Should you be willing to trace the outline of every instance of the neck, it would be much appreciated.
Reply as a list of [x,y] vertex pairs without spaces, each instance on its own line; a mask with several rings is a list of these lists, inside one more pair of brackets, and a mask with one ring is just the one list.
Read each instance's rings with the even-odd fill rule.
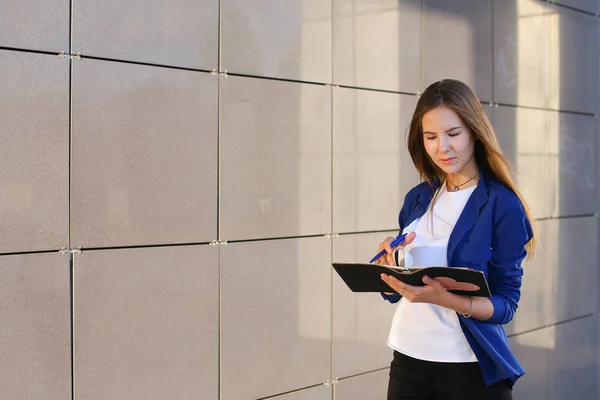
[[477,164],[473,162],[468,164],[460,171],[454,174],[446,174],[446,180],[447,190],[452,191],[461,190],[477,185],[479,178],[479,168]]

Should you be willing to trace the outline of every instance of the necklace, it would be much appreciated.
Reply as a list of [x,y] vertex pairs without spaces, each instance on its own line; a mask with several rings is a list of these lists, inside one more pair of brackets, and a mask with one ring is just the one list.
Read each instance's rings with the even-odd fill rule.
[[458,191],[460,187],[466,184],[474,179],[480,174],[480,170],[479,170],[476,175],[469,179],[463,183],[458,185],[453,184],[448,177],[446,178],[448,181],[453,187],[453,191]]

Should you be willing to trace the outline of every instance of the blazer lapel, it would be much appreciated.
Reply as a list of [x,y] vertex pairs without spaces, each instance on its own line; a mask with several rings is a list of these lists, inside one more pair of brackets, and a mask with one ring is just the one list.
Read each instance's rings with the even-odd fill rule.
[[439,182],[434,180],[433,184],[435,185],[434,187],[426,186],[426,189],[419,193],[416,202],[415,206],[410,213],[402,229],[410,225],[413,221],[422,216],[426,212],[435,192],[439,186]]
[[467,202],[450,236],[447,251],[448,264],[452,262],[452,256],[456,248],[458,243],[460,243],[464,236],[475,224],[479,215],[481,209],[488,199],[488,192],[487,183],[483,172],[476,188]]

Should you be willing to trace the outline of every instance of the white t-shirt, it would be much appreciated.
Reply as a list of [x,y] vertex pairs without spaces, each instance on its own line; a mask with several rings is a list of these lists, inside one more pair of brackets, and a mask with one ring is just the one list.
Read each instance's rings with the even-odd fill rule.
[[[406,298],[401,298],[394,316],[387,345],[399,352],[417,359],[440,362],[473,362],[477,360],[462,331],[456,312],[446,308],[426,303],[410,303]],[[447,192],[445,183],[441,188],[432,213],[430,204],[426,213],[404,229],[403,233],[414,231],[416,236],[413,242],[405,247],[405,257],[404,261],[406,266],[448,266],[447,251],[449,237],[459,217],[476,186],[455,192]]]

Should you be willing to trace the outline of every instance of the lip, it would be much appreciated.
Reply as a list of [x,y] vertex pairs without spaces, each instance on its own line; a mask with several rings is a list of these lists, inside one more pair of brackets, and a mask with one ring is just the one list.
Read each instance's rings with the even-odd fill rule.
[[452,161],[456,158],[454,157],[450,158],[448,158],[440,159],[440,162],[447,165],[452,163]]

